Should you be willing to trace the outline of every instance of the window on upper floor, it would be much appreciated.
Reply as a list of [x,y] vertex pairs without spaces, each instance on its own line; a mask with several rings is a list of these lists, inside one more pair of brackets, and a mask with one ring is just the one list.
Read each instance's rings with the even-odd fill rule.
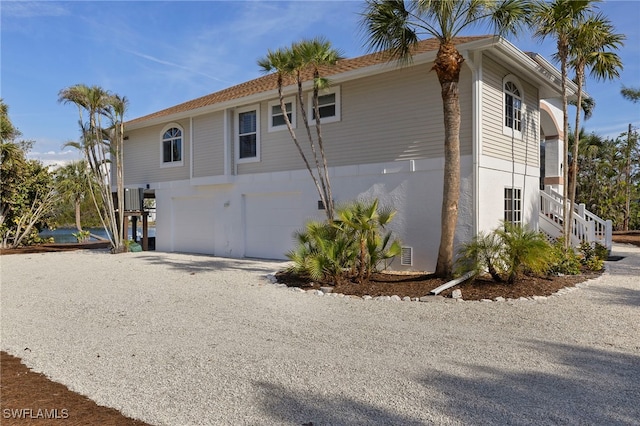
[[[320,92],[318,98],[318,106],[321,124],[340,121],[341,117],[341,96],[340,87],[337,86]],[[311,92],[308,97],[307,112],[310,124],[315,124],[315,111],[313,107],[313,93]]]
[[[273,131],[286,130],[287,128],[284,114],[281,107],[279,100],[268,102],[269,120],[268,131]],[[295,98],[284,98],[285,106],[288,118],[291,123],[293,128],[296,128],[296,109]]]
[[518,225],[522,224],[522,190],[518,188],[510,188],[506,187],[508,188],[504,188],[504,221],[510,223]]
[[251,162],[259,161],[260,157],[260,135],[259,131],[260,127],[259,106],[255,106],[247,107],[236,110],[236,158],[238,163]]
[[523,94],[514,80],[510,78],[506,78],[503,85],[504,97],[504,129],[506,134],[512,135],[514,134],[519,136],[522,131]]
[[171,125],[163,131],[161,145],[161,155],[162,161],[161,165],[166,166],[178,166],[183,164],[182,152],[183,150],[183,131],[178,125]]

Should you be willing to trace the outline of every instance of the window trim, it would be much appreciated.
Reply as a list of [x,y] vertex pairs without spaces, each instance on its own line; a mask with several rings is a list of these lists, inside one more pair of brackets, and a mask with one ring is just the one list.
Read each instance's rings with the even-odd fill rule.
[[[280,100],[279,99],[268,102],[268,132],[273,132],[285,130],[289,130],[287,128],[286,122],[280,125],[273,125],[273,106],[280,106]],[[285,107],[287,103],[291,103],[291,123],[293,128],[296,129],[297,117],[297,112],[296,97],[288,97],[284,99]]]
[[[336,115],[329,117],[321,118],[320,123],[323,124],[328,123],[337,122],[341,121],[341,86],[333,86],[327,89],[319,91],[319,97],[328,95],[335,94],[335,107]],[[313,126],[316,124],[316,120],[313,117],[313,90],[308,95],[307,112],[307,116],[309,125]]]
[[[503,78],[502,85],[502,112],[501,117],[503,130],[503,134],[507,136],[522,139],[523,134],[522,129],[524,127],[525,105],[525,93],[522,85],[517,77],[511,74],[509,74]],[[507,95],[506,87],[507,83],[512,83],[519,92],[519,96],[517,97],[520,101],[521,105],[520,112],[520,130],[515,129],[506,125],[506,110],[507,106],[506,101],[506,93]],[[515,97],[515,94],[511,95]]]
[[[503,216],[505,223],[510,223],[517,226],[521,226],[523,223],[523,209],[522,188],[514,187],[504,187],[503,195],[503,199],[504,207]],[[519,220],[513,220],[517,213]],[[512,220],[508,220],[508,214],[510,214]],[[508,198],[507,191],[510,191],[510,198]],[[508,201],[511,201],[510,206],[507,205]]]
[[[180,167],[184,165],[185,149],[185,132],[183,126],[176,122],[172,122],[164,126],[160,134],[160,155],[159,159],[161,168]],[[172,128],[177,128],[181,133],[181,159],[177,161],[164,162],[164,134]]]
[[[235,110],[234,119],[234,142],[235,160],[237,164],[259,162],[261,157],[260,136],[261,131],[260,122],[260,104],[255,104],[253,105],[249,105]],[[256,153],[255,157],[240,158],[240,145],[239,122],[239,115],[251,111],[256,111]]]

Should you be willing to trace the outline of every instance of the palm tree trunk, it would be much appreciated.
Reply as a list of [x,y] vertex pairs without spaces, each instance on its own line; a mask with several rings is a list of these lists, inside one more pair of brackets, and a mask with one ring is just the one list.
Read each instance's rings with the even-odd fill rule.
[[[571,215],[574,210],[577,184],[578,160],[578,152],[580,140],[580,121],[581,109],[580,107],[582,99],[582,88],[584,77],[584,67],[577,66],[576,71],[577,97],[576,106],[577,104],[574,134],[574,144],[572,154],[571,174],[572,178],[570,184],[570,195],[569,214]],[[568,226],[568,234],[572,236],[573,230],[573,219],[570,215],[570,220]]]
[[567,207],[568,191],[568,179],[569,175],[568,171],[568,135],[569,131],[568,116],[567,83],[567,66],[568,48],[567,43],[563,42],[563,38],[559,38],[558,43],[558,55],[560,56],[561,68],[561,83],[562,99],[563,121],[563,197],[563,232],[565,249],[569,248],[571,244],[569,229],[570,227],[569,222],[572,218],[571,213]]
[[453,44],[441,44],[434,66],[441,85],[441,93],[443,104],[445,139],[444,144],[444,172],[443,197],[441,213],[441,236],[435,274],[442,277],[450,277],[453,271],[454,245],[454,239],[458,215],[458,208],[460,185],[460,115],[459,92],[458,84],[461,65],[464,60]]
[[78,231],[82,231],[81,220],[81,208],[80,210],[81,205],[80,200],[75,200],[74,205],[75,203],[75,221],[76,227]]

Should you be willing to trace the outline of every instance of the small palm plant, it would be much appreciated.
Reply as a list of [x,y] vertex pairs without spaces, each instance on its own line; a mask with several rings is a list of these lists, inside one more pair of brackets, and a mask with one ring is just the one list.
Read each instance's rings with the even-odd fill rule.
[[370,277],[373,272],[377,270],[381,263],[400,254],[401,248],[400,243],[392,238],[392,231],[383,232],[396,213],[390,209],[380,209],[377,199],[369,202],[357,201],[337,208],[337,217],[331,222],[310,221],[305,225],[305,229],[294,234],[298,246],[286,255],[293,263],[288,271],[300,275],[306,275],[315,281],[330,280],[336,282],[347,275],[356,276],[359,282]]
[[503,245],[504,260],[506,268],[507,282],[514,283],[519,276],[524,273],[532,273],[538,275],[545,274],[549,269],[551,262],[551,252],[549,244],[541,233],[531,230],[526,227],[504,222],[504,226],[495,231]]
[[394,217],[396,212],[387,208],[379,209],[379,201],[376,199],[370,202],[362,201],[356,201],[337,209],[337,215],[339,219],[337,226],[356,242],[358,253],[356,267],[358,281],[362,282],[365,278],[369,278],[372,272],[376,270],[381,261],[400,255],[401,247],[397,239],[390,243],[391,237],[390,231],[383,237],[381,233]]
[[462,246],[459,252],[458,269],[473,270],[477,276],[487,271],[495,281],[513,283],[523,274],[533,274],[542,275],[548,272],[553,260],[551,247],[542,234],[522,226],[504,222],[502,226],[487,235],[481,233],[470,242]]
[[290,272],[300,275],[308,275],[312,280],[319,281],[329,279],[335,282],[339,280],[349,266],[353,264],[356,254],[354,241],[350,239],[337,227],[326,222],[310,221],[305,225],[305,229],[295,233],[294,237],[297,242],[297,247],[285,255],[293,262],[293,266],[289,268]]

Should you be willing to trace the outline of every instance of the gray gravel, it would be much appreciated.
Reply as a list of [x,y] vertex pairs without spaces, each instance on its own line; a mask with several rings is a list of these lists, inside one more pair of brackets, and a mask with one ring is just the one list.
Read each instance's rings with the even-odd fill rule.
[[640,425],[640,249],[617,244],[613,253],[627,258],[608,264],[608,272],[577,290],[543,300],[506,302],[450,302],[434,296],[429,302],[376,301],[298,293],[270,284],[264,277],[283,263],[152,252],[112,255],[102,252],[75,252],[1,256],[1,347],[35,369],[104,405],[114,407],[126,415],[159,425],[299,425],[310,422],[314,425],[531,424]]

